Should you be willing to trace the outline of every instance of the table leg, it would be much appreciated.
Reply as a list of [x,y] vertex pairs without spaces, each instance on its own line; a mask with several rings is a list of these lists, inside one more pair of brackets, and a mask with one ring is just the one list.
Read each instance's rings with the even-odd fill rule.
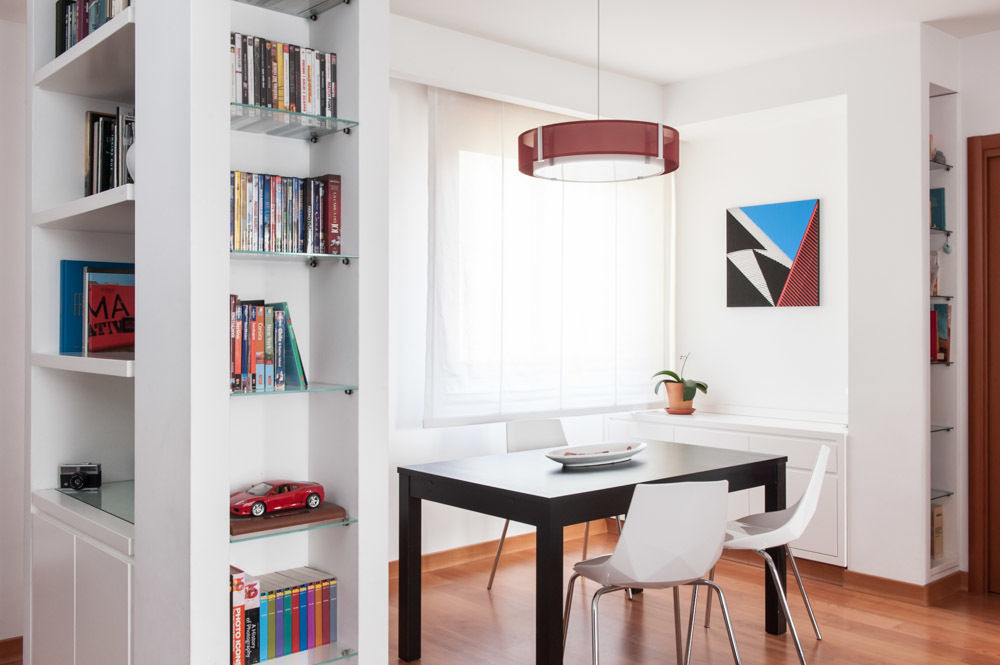
[[[765,628],[768,633],[778,635],[786,633],[786,621],[781,608],[781,602],[775,589],[769,577],[770,573],[765,565],[764,570],[765,608]],[[773,480],[765,485],[765,512],[783,510],[786,506],[786,466],[783,461],[776,467]],[[786,566],[786,558],[783,546],[766,550],[774,561],[782,587],[787,593]]]
[[409,491],[409,477],[401,474],[399,492],[399,575],[398,654],[401,660],[412,661],[421,658],[421,517],[422,507],[420,499],[411,497]]
[[537,525],[536,536],[536,665],[562,665],[562,618],[563,570],[563,525],[547,522]]

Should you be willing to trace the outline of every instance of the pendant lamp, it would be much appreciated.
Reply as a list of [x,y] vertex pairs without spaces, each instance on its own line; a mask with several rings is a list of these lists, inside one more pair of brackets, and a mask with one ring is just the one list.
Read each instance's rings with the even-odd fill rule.
[[679,134],[674,128],[656,123],[626,120],[600,119],[600,0],[597,0],[598,22],[597,53],[597,85],[598,119],[550,124],[527,130],[518,136],[518,171],[530,176],[546,179],[571,182],[616,182],[658,176],[675,171],[679,165]]

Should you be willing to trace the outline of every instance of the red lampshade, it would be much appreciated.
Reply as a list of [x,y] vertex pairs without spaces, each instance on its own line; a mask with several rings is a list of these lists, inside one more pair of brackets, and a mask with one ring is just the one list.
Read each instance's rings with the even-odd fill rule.
[[675,171],[679,165],[679,134],[674,128],[656,123],[624,120],[586,120],[545,125],[523,132],[518,139],[519,170],[526,175],[553,180],[576,182],[615,182],[663,175]]

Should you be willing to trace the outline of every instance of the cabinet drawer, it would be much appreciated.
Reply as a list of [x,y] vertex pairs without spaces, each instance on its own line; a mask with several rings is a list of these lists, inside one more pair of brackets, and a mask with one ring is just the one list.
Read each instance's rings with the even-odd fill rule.
[[126,665],[130,664],[131,565],[106,552],[101,550],[78,538],[76,544],[76,665]]
[[839,447],[832,441],[761,435],[749,435],[749,450],[763,453],[784,455],[788,456],[788,467],[811,470],[814,466],[821,446],[825,444],[831,447],[830,455],[827,464],[826,472],[835,474],[839,472],[838,467],[838,453]]

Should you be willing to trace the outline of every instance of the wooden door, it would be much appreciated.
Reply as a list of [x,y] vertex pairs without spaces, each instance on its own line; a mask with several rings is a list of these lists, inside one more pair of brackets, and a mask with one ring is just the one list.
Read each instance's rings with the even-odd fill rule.
[[969,219],[970,369],[969,373],[970,433],[969,439],[970,591],[1000,592],[1000,134],[968,138],[969,177]]

